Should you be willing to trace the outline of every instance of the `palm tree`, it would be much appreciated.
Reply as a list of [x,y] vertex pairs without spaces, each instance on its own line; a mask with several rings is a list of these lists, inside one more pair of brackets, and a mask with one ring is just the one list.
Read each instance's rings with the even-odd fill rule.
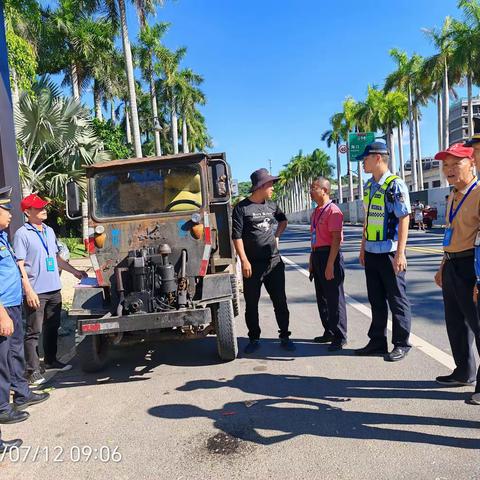
[[190,69],[184,69],[179,72],[177,89],[178,105],[180,111],[182,122],[182,149],[184,153],[189,153],[189,146],[188,137],[189,125],[191,131],[193,126],[192,121],[195,117],[196,109],[196,105],[206,105],[206,98],[203,92],[197,87],[204,81],[202,76],[195,73]]
[[384,89],[385,93],[395,89],[406,93],[408,101],[408,120],[410,139],[410,159],[412,175],[412,187],[413,191],[418,191],[417,166],[414,141],[414,101],[413,96],[417,74],[422,64],[422,59],[419,55],[415,54],[409,58],[406,53],[397,49],[392,49],[389,53],[396,63],[397,69],[388,76],[385,81]]
[[453,42],[453,50],[451,58],[451,65],[455,71],[460,71],[462,75],[466,77],[468,105],[468,136],[470,137],[474,134],[473,115],[472,86],[474,82],[480,82],[480,6],[477,2],[461,0],[459,4],[464,10],[467,21],[464,23],[453,19],[451,26],[451,34]]
[[432,40],[438,51],[436,54],[428,58],[426,62],[426,68],[436,72],[441,76],[442,82],[442,86],[443,100],[442,98],[443,116],[442,122],[443,128],[443,133],[442,137],[443,148],[449,147],[449,119],[450,103],[449,101],[450,85],[460,82],[461,74],[457,69],[452,69],[450,65],[454,50],[454,43],[452,35],[452,21],[451,17],[446,17],[443,25],[440,30],[436,29],[424,30],[428,37]]
[[71,178],[82,180],[85,176],[83,165],[110,159],[110,153],[103,150],[103,145],[95,135],[88,111],[75,99],[62,97],[60,89],[45,77],[32,87],[33,93],[23,92],[14,111],[15,127],[19,153],[19,165],[23,196],[37,190],[50,196],[63,198],[65,184]]
[[139,63],[144,79],[148,83],[150,90],[150,96],[153,119],[153,125],[155,145],[155,154],[158,156],[162,155],[160,136],[160,129],[157,100],[156,85],[154,67],[155,59],[161,48],[161,39],[171,24],[164,22],[150,26],[145,23],[139,35],[139,46],[135,49],[139,59]]
[[178,68],[181,61],[184,57],[187,51],[185,47],[180,48],[174,51],[171,51],[165,47],[162,47],[158,54],[160,61],[156,66],[157,74],[162,77],[162,93],[168,104],[170,113],[171,123],[171,128],[173,151],[176,155],[178,152],[178,87],[181,80],[179,76]]

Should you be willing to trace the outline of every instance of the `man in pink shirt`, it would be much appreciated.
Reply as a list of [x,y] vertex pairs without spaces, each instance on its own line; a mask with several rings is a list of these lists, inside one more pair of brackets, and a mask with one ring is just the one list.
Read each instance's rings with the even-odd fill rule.
[[340,250],[341,243],[343,239],[343,214],[336,204],[330,199],[330,182],[321,176],[313,182],[310,188],[311,199],[318,205],[311,217],[311,252],[309,266],[309,270],[314,280],[318,308],[322,324],[325,330],[323,335],[313,340],[318,343],[330,343],[329,351],[340,351],[347,342],[347,323],[346,306],[344,294],[344,267],[343,256]]

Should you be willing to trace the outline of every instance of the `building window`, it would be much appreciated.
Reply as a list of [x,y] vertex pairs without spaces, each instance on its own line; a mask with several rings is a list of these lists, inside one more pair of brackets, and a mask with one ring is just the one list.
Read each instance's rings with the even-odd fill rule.
[[432,188],[440,187],[440,180],[434,180],[432,183]]
[[429,184],[428,182],[424,182],[423,185],[423,189],[426,190],[429,188]]

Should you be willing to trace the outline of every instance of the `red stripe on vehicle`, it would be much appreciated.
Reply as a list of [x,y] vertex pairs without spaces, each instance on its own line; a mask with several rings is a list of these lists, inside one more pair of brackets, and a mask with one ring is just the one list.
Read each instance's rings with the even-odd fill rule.
[[102,271],[100,270],[95,270],[95,273],[98,285],[101,286],[102,286],[104,281]]
[[100,323],[96,323],[92,324],[86,324],[82,325],[82,332],[95,332],[100,331],[101,326]]
[[208,260],[201,259],[200,269],[199,276],[205,276],[206,272],[207,272],[208,264],[209,263]]
[[211,232],[210,227],[205,227],[205,242],[207,245],[211,245]]

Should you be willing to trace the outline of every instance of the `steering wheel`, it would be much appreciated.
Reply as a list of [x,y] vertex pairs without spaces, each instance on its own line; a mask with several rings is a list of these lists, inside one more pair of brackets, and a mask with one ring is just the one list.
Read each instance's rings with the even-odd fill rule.
[[165,207],[165,211],[167,212],[171,210],[174,206],[181,204],[188,204],[193,205],[199,208],[201,208],[201,204],[193,200],[187,199],[182,199],[178,200],[175,200],[171,202]]

